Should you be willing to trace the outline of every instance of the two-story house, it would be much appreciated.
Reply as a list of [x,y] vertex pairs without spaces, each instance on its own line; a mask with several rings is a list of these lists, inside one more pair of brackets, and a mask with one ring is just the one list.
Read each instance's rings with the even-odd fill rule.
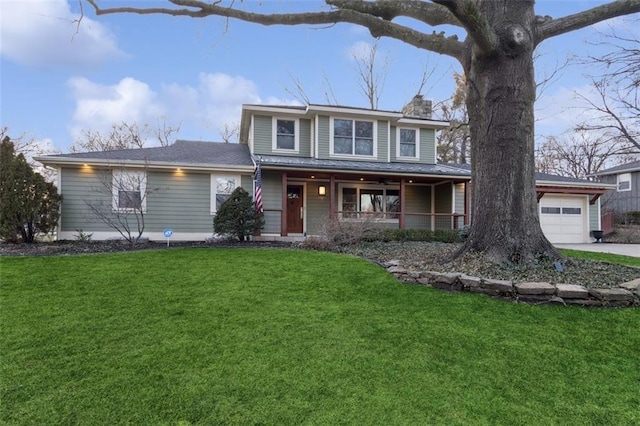
[[[58,170],[58,187],[64,197],[58,233],[60,239],[73,239],[79,232],[92,233],[94,239],[119,238],[119,234],[96,216],[97,205],[122,218],[133,206],[144,212],[145,236],[151,240],[163,240],[163,229],[171,228],[175,240],[202,240],[212,235],[212,220],[218,208],[238,185],[254,194],[256,172],[259,168],[265,225],[258,239],[289,239],[320,234],[330,221],[375,221],[376,225],[395,228],[455,229],[469,223],[470,169],[466,165],[440,164],[436,161],[436,131],[447,128],[449,123],[432,119],[430,102],[417,95],[401,112],[323,105],[293,106],[243,105],[239,144],[179,141],[167,147],[70,154],[40,157],[39,161]],[[538,196],[543,229],[552,242],[591,242],[589,231],[600,228],[599,197],[606,189],[602,184],[541,174],[538,178]]]

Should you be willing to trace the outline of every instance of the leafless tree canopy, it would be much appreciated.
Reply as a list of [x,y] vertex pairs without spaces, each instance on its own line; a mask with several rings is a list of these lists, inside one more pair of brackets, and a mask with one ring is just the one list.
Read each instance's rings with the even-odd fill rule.
[[160,119],[156,127],[153,127],[147,123],[140,125],[134,122],[122,122],[112,124],[111,128],[107,133],[91,130],[85,130],[81,131],[81,137],[74,142],[70,149],[71,152],[92,152],[142,148],[147,146],[154,138],[159,146],[167,146],[171,144],[175,136],[180,130],[180,126],[174,126],[168,125],[164,119]]
[[620,163],[620,158],[626,158],[629,154],[629,150],[611,143],[604,137],[596,132],[589,132],[585,131],[577,132],[572,131],[567,135],[558,137],[552,136],[547,138],[536,150],[536,169],[541,172],[578,178],[586,178],[590,175],[604,169]]
[[613,28],[602,34],[602,40],[594,44],[608,48],[608,53],[598,57],[593,56],[584,61],[586,68],[590,70],[589,74],[595,94],[595,99],[583,94],[578,94],[590,113],[590,119],[578,125],[578,130],[597,131],[603,134],[606,139],[620,149],[626,149],[636,153],[640,153],[640,37],[636,36],[640,19],[627,21],[628,28],[634,28],[633,32]]
[[454,79],[456,83],[456,89],[452,97],[438,106],[438,111],[441,119],[450,122],[450,127],[440,132],[437,141],[437,153],[439,161],[465,164],[469,162],[471,136],[469,130],[469,120],[466,106],[465,83],[464,75],[454,74]]

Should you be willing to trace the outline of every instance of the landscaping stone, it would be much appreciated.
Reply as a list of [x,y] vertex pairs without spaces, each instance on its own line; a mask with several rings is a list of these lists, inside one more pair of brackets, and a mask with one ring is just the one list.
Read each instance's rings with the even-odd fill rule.
[[516,292],[520,295],[554,295],[556,292],[556,287],[548,283],[544,282],[526,282],[522,283],[518,283],[514,285]]
[[464,289],[474,288],[478,288],[481,286],[482,280],[481,278],[465,275],[460,275],[459,279]]
[[485,279],[482,283],[483,288],[490,290],[496,291],[500,293],[513,293],[513,282],[509,280],[505,280]]
[[555,297],[554,295],[546,294],[516,294],[516,301],[528,303],[540,303],[551,302]]
[[434,281],[437,283],[454,284],[460,275],[461,274],[453,273],[436,273],[433,277]]
[[566,305],[574,305],[588,307],[601,307],[603,306],[603,302],[601,300],[593,299],[563,299]]
[[640,278],[620,284],[619,287],[623,288],[629,291],[638,293],[640,290]]
[[633,294],[628,290],[621,288],[612,288],[608,289],[600,288],[593,288],[589,290],[589,294],[594,297],[600,300],[605,301],[626,301],[633,302],[634,298]]
[[416,280],[417,282],[418,283],[422,285],[428,286],[431,284],[431,280],[429,278],[425,278],[421,277]]
[[589,297],[589,292],[587,288],[583,286],[579,285],[571,284],[556,284],[557,294],[558,297],[563,298],[566,302],[566,299],[585,299]]

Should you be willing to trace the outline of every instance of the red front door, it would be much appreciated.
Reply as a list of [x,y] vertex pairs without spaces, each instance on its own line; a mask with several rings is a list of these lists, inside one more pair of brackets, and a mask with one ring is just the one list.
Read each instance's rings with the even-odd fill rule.
[[303,233],[303,215],[304,211],[303,200],[303,186],[297,185],[287,185],[287,233]]

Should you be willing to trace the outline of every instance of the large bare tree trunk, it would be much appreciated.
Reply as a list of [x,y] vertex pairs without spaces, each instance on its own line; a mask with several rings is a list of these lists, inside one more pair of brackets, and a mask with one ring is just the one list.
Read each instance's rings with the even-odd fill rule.
[[[468,240],[459,255],[471,250],[483,252],[493,261],[525,263],[540,255],[555,257],[560,256],[543,234],[539,222],[535,185],[534,152],[534,115],[535,87],[533,57],[534,42],[533,31],[533,2],[482,2],[483,10],[499,36],[498,48],[484,55],[473,45],[465,64],[467,75],[467,104],[470,120],[472,170],[473,184],[471,208],[471,229]],[[496,22],[503,22],[501,29]]]

